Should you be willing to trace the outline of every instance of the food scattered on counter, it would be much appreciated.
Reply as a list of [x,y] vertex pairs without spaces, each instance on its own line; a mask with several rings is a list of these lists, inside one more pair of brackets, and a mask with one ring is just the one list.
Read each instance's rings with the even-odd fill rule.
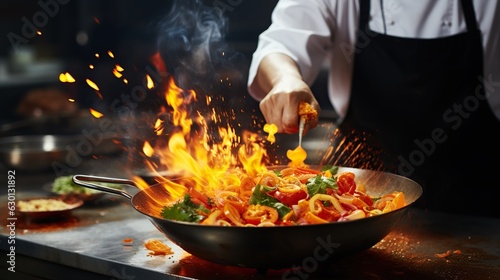
[[448,257],[453,254],[461,254],[461,251],[460,250],[456,250],[452,251],[453,250],[448,250],[447,252],[443,253],[437,253],[436,252],[435,257],[441,258],[445,258]]
[[392,192],[375,197],[368,195],[362,185],[355,182],[355,174],[351,172],[342,172],[337,174],[338,168],[334,166],[325,166],[322,170],[288,167],[281,170],[267,170],[253,176],[241,172],[228,174],[231,178],[239,177],[239,184],[232,180],[227,180],[230,184],[212,191],[202,192],[193,188],[189,189],[182,199],[164,207],[160,214],[164,219],[198,223],[204,225],[237,226],[281,226],[315,224],[348,221],[378,215],[398,209],[405,206],[405,195],[401,192]]
[[170,247],[161,241],[157,239],[150,239],[144,242],[144,244],[147,249],[151,251],[148,255],[167,255],[174,254],[174,253]]
[[132,246],[133,244],[133,238],[125,238],[123,239],[122,240],[122,245],[127,246]]
[[24,212],[38,212],[59,211],[66,210],[74,208],[76,204],[70,204],[63,201],[59,199],[53,199],[47,198],[49,199],[35,199],[24,201],[18,201],[18,207],[19,211]]

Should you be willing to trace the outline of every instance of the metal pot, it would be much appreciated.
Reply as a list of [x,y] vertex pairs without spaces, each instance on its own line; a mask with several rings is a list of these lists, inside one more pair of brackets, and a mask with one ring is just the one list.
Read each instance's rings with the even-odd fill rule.
[[124,191],[100,186],[89,182],[105,182],[135,185],[133,181],[112,178],[77,175],[73,176],[73,181],[79,185],[123,196],[131,200],[132,206],[138,211],[146,216],[166,237],[189,253],[200,258],[220,264],[261,269],[290,267],[294,265],[309,264],[313,262],[320,263],[348,256],[365,250],[376,244],[389,233],[411,204],[415,202],[422,194],[422,187],[415,182],[404,177],[389,173],[352,168],[340,167],[339,172],[349,171],[355,173],[357,183],[364,185],[368,194],[375,195],[387,194],[393,191],[402,191],[405,195],[407,206],[391,212],[357,220],[324,224],[265,227],[235,227],[211,226],[167,220],[160,216],[160,212],[163,206],[160,201],[166,201],[170,196],[166,189],[161,183],[153,185],[132,195]]

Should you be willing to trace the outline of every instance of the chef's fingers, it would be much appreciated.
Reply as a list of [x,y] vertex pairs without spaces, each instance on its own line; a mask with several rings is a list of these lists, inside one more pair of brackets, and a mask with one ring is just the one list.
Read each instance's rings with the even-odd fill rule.
[[[267,123],[274,124],[278,127],[278,133],[284,133],[293,134],[299,132],[299,125],[300,117],[298,114],[298,107],[300,102],[306,102],[311,104],[311,106],[319,112],[319,106],[316,100],[310,91],[300,91],[298,92],[273,92],[267,95],[260,103],[260,108],[265,118]],[[306,122],[305,132],[317,126],[318,120],[319,119],[315,118]]]

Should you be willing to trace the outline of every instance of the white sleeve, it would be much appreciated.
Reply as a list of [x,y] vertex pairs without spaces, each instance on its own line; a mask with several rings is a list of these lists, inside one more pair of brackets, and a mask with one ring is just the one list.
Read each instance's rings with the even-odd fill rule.
[[331,11],[325,1],[319,0],[280,0],[277,4],[272,14],[272,23],[269,28],[260,35],[257,48],[253,55],[249,71],[248,84],[248,90],[252,97],[256,98],[256,94],[259,89],[255,82],[255,78],[257,70],[262,59],[267,55],[271,53],[281,53],[287,55],[293,59],[297,64],[305,82],[311,85],[316,78],[327,55],[331,46],[332,38],[332,31],[334,28],[334,21]]

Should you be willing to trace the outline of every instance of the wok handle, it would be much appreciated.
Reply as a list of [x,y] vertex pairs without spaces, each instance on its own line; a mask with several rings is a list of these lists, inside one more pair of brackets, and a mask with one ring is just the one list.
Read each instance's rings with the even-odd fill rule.
[[88,175],[74,175],[72,178],[73,182],[78,185],[89,188],[109,193],[113,194],[120,195],[129,199],[132,199],[133,196],[125,191],[105,186],[95,184],[89,182],[104,183],[110,183],[130,185],[137,187],[134,181],[123,179],[107,177],[94,176]]

